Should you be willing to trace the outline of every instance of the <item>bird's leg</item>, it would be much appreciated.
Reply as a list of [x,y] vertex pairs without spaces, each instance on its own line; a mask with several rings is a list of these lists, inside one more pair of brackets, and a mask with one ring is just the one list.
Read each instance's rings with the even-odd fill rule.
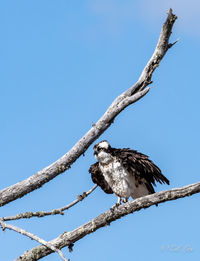
[[118,199],[116,204],[112,207],[110,209],[111,211],[118,207],[120,205],[121,205],[122,202],[122,198],[118,196],[117,195],[117,199]]
[[118,196],[118,198],[117,196],[118,200],[116,204],[114,205],[118,206],[122,204],[123,203],[124,203],[128,202],[128,198],[127,197],[123,198]]
[[120,202],[123,202],[122,198],[118,196],[117,198],[118,198],[116,205],[118,206],[122,203]]

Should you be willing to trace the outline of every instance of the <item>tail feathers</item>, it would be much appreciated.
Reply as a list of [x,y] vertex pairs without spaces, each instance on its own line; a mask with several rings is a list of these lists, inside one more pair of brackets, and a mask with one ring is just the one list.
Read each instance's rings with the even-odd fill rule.
[[154,176],[157,182],[158,181],[160,184],[165,183],[168,185],[170,184],[170,182],[162,173],[158,173],[160,174]]
[[[154,194],[155,192],[154,188],[153,188],[152,184],[148,183],[144,184],[143,184],[134,189],[134,190],[131,195],[132,198],[135,199],[148,195]],[[157,206],[158,206],[158,204],[154,204]]]

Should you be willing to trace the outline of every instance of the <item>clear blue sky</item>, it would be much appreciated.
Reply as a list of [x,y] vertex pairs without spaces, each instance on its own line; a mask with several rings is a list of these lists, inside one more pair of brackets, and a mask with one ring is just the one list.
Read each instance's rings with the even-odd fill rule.
[[[0,137],[1,155],[0,173],[1,177],[0,189],[4,188],[28,177],[56,160],[70,149],[102,114],[114,99],[137,80],[144,66],[152,54],[168,10],[170,6],[179,17],[173,30],[172,40],[181,39],[168,53],[153,76],[154,83],[148,95],[122,112],[110,129],[105,132],[99,140],[108,139],[113,147],[130,147],[149,155],[171,181],[170,186],[157,186],[157,191],[189,184],[199,181],[200,167],[199,168],[200,126],[199,120],[200,104],[199,100],[200,92],[199,84],[200,34],[199,28],[200,18],[200,5],[198,0],[179,0],[168,1],[152,0],[122,1],[116,0],[56,1],[49,0],[11,1],[7,0],[0,3],[0,32],[1,36],[0,47],[1,56],[0,67],[0,89],[1,133]],[[113,223],[109,227],[103,228],[76,243],[71,254],[66,247],[63,252],[71,261],[132,260],[198,260],[200,256],[199,229],[200,212],[199,207],[199,194],[193,196],[146,209],[123,218]],[[78,194],[88,190],[93,184],[88,173],[89,166],[95,162],[91,146],[85,154],[76,161],[72,168],[38,190],[0,209],[0,216],[12,215],[26,211],[48,210],[60,207],[74,200]],[[69,231],[86,222],[107,210],[116,202],[116,198],[97,189],[89,198],[67,212],[65,216],[59,216],[19,221],[13,223],[49,241],[65,231]],[[0,232],[0,260],[12,261],[26,250],[39,244],[9,230],[4,233]],[[43,259],[49,261],[61,260],[57,254],[53,254]],[[170,251],[168,247],[180,247],[179,251]]]

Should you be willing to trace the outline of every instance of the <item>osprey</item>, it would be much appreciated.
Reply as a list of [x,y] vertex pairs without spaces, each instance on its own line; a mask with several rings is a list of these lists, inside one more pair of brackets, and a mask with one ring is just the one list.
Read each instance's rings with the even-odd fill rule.
[[111,147],[108,141],[105,140],[98,143],[94,146],[94,155],[98,162],[97,162],[90,167],[89,171],[91,175],[93,182],[100,186],[102,190],[106,193],[110,194],[114,193],[118,199],[117,204],[121,204],[121,202],[127,202],[129,197],[131,197],[134,199],[150,194],[155,193],[153,186],[157,180],[160,184],[165,183],[169,185],[169,180],[162,174],[160,169],[145,155],[134,150],[127,148],[119,149]]

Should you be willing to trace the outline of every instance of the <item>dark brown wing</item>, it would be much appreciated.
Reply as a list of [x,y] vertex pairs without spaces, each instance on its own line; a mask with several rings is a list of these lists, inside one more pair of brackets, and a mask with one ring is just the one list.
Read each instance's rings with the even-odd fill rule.
[[145,155],[136,151],[137,150],[132,150],[128,148],[122,149],[115,149],[113,148],[111,154],[112,152],[112,155],[117,157],[121,159],[122,163],[127,170],[135,175],[136,180],[139,184],[141,183],[145,183],[149,191],[149,192],[153,193],[155,192],[153,186],[153,185],[157,185],[155,183],[156,181],[160,183],[165,183],[169,185],[169,180],[164,176],[159,168]]
[[112,194],[113,192],[112,190],[106,181],[99,167],[99,163],[97,161],[95,164],[91,165],[90,169],[89,170],[90,174],[91,172],[92,181],[99,186],[100,186],[103,191],[108,194]]

